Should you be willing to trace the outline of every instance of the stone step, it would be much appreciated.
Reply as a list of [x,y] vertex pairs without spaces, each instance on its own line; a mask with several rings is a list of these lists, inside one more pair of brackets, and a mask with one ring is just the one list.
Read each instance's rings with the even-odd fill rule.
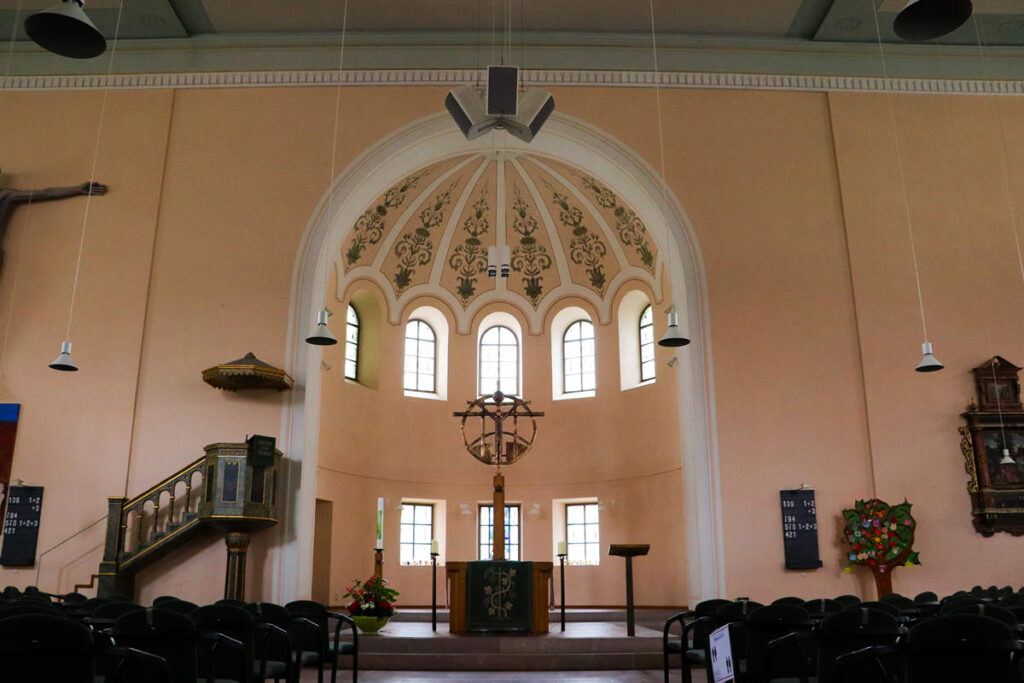
[[[587,608],[566,608],[566,623],[593,622],[615,622],[626,623],[626,609]],[[636,624],[654,628],[660,628],[668,618],[682,610],[646,609],[637,609],[635,613]],[[431,610],[427,608],[399,608],[391,622],[431,623]],[[549,611],[549,623],[553,630],[558,630],[560,623],[560,611],[556,609]],[[439,624],[449,622],[449,611],[445,609],[438,609],[437,618]],[[344,611],[341,607],[337,611]]]
[[[659,653],[566,653],[554,655],[534,654],[495,654],[479,653],[458,655],[436,654],[369,654],[359,653],[360,670],[410,671],[610,671],[661,669],[663,656]],[[348,657],[339,658],[339,667],[349,666]]]

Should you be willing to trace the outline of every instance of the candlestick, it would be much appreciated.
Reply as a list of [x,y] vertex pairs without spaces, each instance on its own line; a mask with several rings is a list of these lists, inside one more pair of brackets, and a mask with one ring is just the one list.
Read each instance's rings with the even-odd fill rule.
[[433,539],[430,546],[430,552],[433,556],[439,554],[439,544],[437,540]]
[[566,541],[558,541],[558,548],[557,555],[562,556],[567,555],[567,545]]
[[383,517],[384,499],[380,496],[377,501],[376,535],[376,542],[375,549],[383,549]]

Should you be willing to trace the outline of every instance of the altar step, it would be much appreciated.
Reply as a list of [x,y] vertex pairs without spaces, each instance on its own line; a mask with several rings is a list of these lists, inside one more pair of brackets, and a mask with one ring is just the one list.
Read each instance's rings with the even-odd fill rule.
[[[625,608],[566,608],[566,623],[593,622],[626,622]],[[635,622],[659,630],[668,618],[679,613],[683,609],[661,609],[639,608],[635,611]],[[400,608],[397,614],[392,618],[393,622],[431,623],[431,610],[427,608]],[[554,631],[560,628],[560,610],[554,609],[549,611],[549,623]],[[448,609],[439,609],[437,615],[438,624],[444,623],[446,630],[449,619]]]
[[553,623],[551,633],[544,635],[452,635],[439,623],[437,632],[432,632],[430,622],[406,621],[392,621],[378,636],[360,636],[360,669],[372,670],[411,671],[526,671],[659,669],[662,664],[662,642],[660,630],[637,626],[635,637],[627,637],[625,623],[593,622],[569,622],[563,634],[557,621]]

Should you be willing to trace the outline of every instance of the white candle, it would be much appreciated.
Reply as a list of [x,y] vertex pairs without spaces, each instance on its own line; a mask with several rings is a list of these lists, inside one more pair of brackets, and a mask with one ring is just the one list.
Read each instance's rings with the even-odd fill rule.
[[567,555],[567,545],[566,541],[558,541],[558,550],[557,555]]
[[435,555],[439,554],[439,542],[435,539],[431,541],[431,546],[430,552]]
[[376,542],[375,549],[383,549],[383,517],[384,499],[380,496],[377,501],[376,535]]

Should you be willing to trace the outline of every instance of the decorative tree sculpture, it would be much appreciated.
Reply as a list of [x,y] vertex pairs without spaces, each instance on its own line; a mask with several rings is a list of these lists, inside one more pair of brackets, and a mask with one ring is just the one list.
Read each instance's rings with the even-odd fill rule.
[[847,557],[851,565],[846,568],[846,572],[852,572],[852,565],[867,565],[873,573],[879,598],[892,593],[891,571],[899,565],[911,566],[920,563],[919,554],[912,549],[916,523],[910,512],[912,505],[905,500],[902,504],[892,506],[878,499],[857,500],[854,509],[843,509],[845,524],[843,541],[849,546]]

